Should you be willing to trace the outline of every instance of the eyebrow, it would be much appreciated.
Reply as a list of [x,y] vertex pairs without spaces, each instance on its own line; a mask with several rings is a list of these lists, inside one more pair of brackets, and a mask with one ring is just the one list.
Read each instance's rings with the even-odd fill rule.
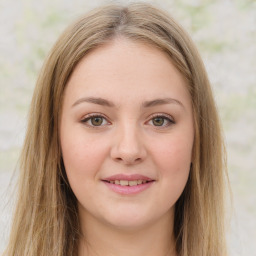
[[[156,99],[152,100],[143,102],[141,106],[142,108],[146,108],[156,106],[168,104],[176,104],[184,108],[184,106],[179,100],[171,98],[158,98],[160,99]],[[108,107],[116,107],[114,103],[105,99],[101,98],[93,97],[85,97],[77,100],[72,106],[73,107],[82,103],[86,102]]]
[[111,102],[105,99],[101,98],[89,97],[85,97],[87,98],[81,98],[75,102],[72,106],[73,107],[81,103],[88,102],[86,103],[91,103],[104,106],[111,107],[115,107],[114,103]]

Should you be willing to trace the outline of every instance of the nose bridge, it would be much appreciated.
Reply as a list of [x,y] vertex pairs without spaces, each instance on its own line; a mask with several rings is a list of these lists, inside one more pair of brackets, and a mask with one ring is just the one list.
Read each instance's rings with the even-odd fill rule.
[[130,121],[123,122],[117,127],[116,134],[115,142],[112,149],[112,158],[113,158],[118,161],[121,161],[126,164],[133,164],[141,161],[145,158],[146,154],[146,150],[143,141],[142,136],[139,125],[137,124],[135,120],[128,120]]

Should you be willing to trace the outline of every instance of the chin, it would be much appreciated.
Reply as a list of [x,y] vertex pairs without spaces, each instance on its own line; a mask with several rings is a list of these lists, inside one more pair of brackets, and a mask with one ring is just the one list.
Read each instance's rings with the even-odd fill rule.
[[104,221],[114,228],[125,231],[133,231],[141,229],[147,227],[155,222],[157,218],[154,216],[150,216],[150,214],[148,213],[139,213],[137,210],[136,213],[128,210],[125,212],[109,216],[104,216]]

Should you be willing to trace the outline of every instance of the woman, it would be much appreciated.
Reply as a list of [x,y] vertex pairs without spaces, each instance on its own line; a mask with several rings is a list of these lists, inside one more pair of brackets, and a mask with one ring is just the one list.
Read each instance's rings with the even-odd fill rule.
[[19,196],[9,243],[5,255],[80,255],[124,255],[215,256],[226,255],[224,231],[223,191],[225,174],[224,151],[218,116],[206,72],[194,44],[180,26],[164,12],[144,3],[136,3],[125,7],[115,4],[96,9],[78,20],[63,33],[53,48],[39,76],[32,102],[27,132],[21,160],[21,173],[19,187]]

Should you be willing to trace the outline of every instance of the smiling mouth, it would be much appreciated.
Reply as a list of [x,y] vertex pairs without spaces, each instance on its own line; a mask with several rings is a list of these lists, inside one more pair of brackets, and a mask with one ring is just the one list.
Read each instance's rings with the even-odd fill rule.
[[126,180],[102,180],[105,182],[112,184],[123,186],[135,186],[148,183],[153,182],[153,180],[128,180],[130,181]]
[[142,175],[137,174],[133,175],[129,175],[117,174],[119,175],[114,175],[110,177],[106,178],[102,180],[107,186],[110,190],[114,191],[114,192],[123,196],[135,195],[144,191],[150,188],[156,180],[150,178]]

